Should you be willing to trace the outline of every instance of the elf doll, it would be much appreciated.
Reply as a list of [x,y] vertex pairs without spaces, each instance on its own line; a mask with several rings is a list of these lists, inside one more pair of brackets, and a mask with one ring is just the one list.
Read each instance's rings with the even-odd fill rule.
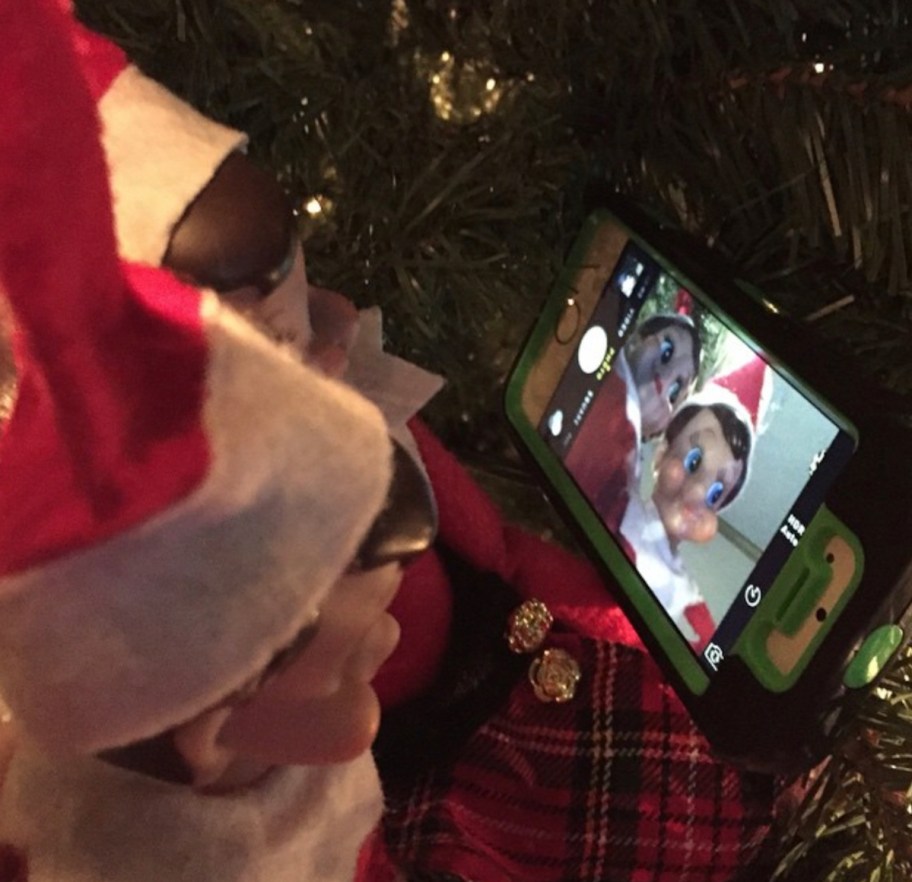
[[[358,850],[380,818],[381,792],[368,749],[377,728],[378,704],[369,682],[396,640],[398,627],[385,611],[401,578],[401,560],[433,534],[433,508],[410,458],[396,449],[380,411],[359,395],[278,346],[207,291],[190,287],[157,268],[117,260],[107,175],[95,109],[70,44],[69,22],[52,3],[2,0],[0,24],[12,47],[0,60],[0,107],[7,122],[0,133],[0,288],[9,307],[17,389],[0,448],[0,689],[20,732],[0,796],[2,871],[15,880],[349,880],[355,873]],[[396,543],[406,533],[414,540],[410,549]]]
[[[129,67],[115,48],[63,20],[47,3],[0,2],[0,19],[15,51],[0,62],[0,101],[13,126],[0,135],[4,169],[28,167],[42,174],[1,176],[0,279],[14,309],[19,399],[3,435],[0,481],[7,481],[0,591],[0,686],[21,732],[0,801],[0,833],[10,871],[34,880],[343,879],[355,874],[355,856],[379,814],[377,779],[363,742],[373,736],[376,693],[386,714],[376,751],[385,781],[387,812],[360,855],[361,878],[444,876],[469,879],[731,878],[755,853],[769,820],[769,781],[738,773],[714,759],[587,564],[510,527],[427,430],[408,415],[434,381],[379,351],[376,316],[354,330],[338,297],[309,286],[284,205],[269,235],[245,250],[244,225],[218,222],[251,210],[274,213],[276,189],[237,152],[244,139],[203,119]],[[136,118],[174,127],[158,157],[136,138]],[[432,519],[407,447],[412,446],[436,496],[440,534],[431,549]],[[99,105],[114,208],[101,169],[96,117],[82,84]],[[146,268],[123,268],[113,260],[115,228],[120,256],[166,266],[186,281]],[[402,631],[400,646],[373,677],[396,634],[382,610],[399,587],[390,609]],[[220,289],[229,309],[185,282]],[[145,201],[172,192],[179,195],[148,212]],[[176,161],[191,154],[207,161],[188,166]],[[122,111],[134,119],[115,135]],[[176,146],[184,133],[200,150]]]
[[765,362],[755,356],[727,374],[718,376],[679,408],[669,423],[656,450],[653,463],[654,483],[648,500],[633,494],[620,525],[620,536],[623,549],[683,635],[697,652],[702,652],[716,630],[716,622],[701,589],[690,574],[680,549],[684,542],[703,544],[713,541],[718,530],[718,515],[739,497],[749,477],[751,457],[757,437],[758,424],[769,400],[771,376]]
[[[636,327],[615,359],[583,421],[565,458],[565,465],[608,528],[616,535],[630,498],[641,478],[643,442],[658,436],[665,430],[674,412],[694,390],[700,370],[702,342],[691,317],[683,311],[656,314],[646,319]],[[681,300],[690,304],[690,295],[681,289]]]

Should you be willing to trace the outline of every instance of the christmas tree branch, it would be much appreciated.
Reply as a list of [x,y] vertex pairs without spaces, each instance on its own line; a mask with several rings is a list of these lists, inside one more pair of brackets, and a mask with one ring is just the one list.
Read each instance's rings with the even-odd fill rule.
[[802,803],[780,832],[785,846],[773,877],[775,881],[824,879],[836,882],[882,879],[912,879],[912,842],[908,833],[912,827],[912,753],[909,736],[912,731],[912,649],[907,649],[893,662],[842,735],[833,756],[811,774]]

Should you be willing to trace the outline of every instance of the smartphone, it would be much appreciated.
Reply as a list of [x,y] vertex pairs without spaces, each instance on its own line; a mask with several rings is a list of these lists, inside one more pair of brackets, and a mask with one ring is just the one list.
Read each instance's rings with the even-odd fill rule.
[[618,600],[718,753],[747,767],[782,772],[807,766],[822,754],[855,695],[870,683],[903,643],[909,622],[912,488],[903,450],[912,450],[906,415],[876,403],[881,399],[842,356],[829,357],[826,343],[783,321],[760,293],[748,294],[734,274],[695,255],[628,206],[591,216],[507,381],[506,415],[521,450],[534,465],[550,496],[606,576],[606,591]]

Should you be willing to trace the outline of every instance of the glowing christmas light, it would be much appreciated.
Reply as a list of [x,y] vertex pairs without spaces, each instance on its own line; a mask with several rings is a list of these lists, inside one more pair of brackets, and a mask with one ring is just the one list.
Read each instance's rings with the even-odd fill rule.
[[426,78],[432,103],[437,114],[442,119],[457,123],[468,123],[475,120],[484,113],[492,112],[497,106],[505,91],[504,86],[492,73],[489,63],[478,62],[473,60],[457,61],[449,51],[444,51],[434,58],[418,55],[416,59],[417,74]]

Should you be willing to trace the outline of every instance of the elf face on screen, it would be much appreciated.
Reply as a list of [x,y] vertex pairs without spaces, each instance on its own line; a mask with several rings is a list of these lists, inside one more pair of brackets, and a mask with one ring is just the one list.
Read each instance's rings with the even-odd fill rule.
[[852,437],[746,343],[696,295],[685,288],[646,251],[629,241],[606,282],[598,303],[538,428],[662,608],[711,675],[732,647],[824,499],[825,492],[855,448]]

